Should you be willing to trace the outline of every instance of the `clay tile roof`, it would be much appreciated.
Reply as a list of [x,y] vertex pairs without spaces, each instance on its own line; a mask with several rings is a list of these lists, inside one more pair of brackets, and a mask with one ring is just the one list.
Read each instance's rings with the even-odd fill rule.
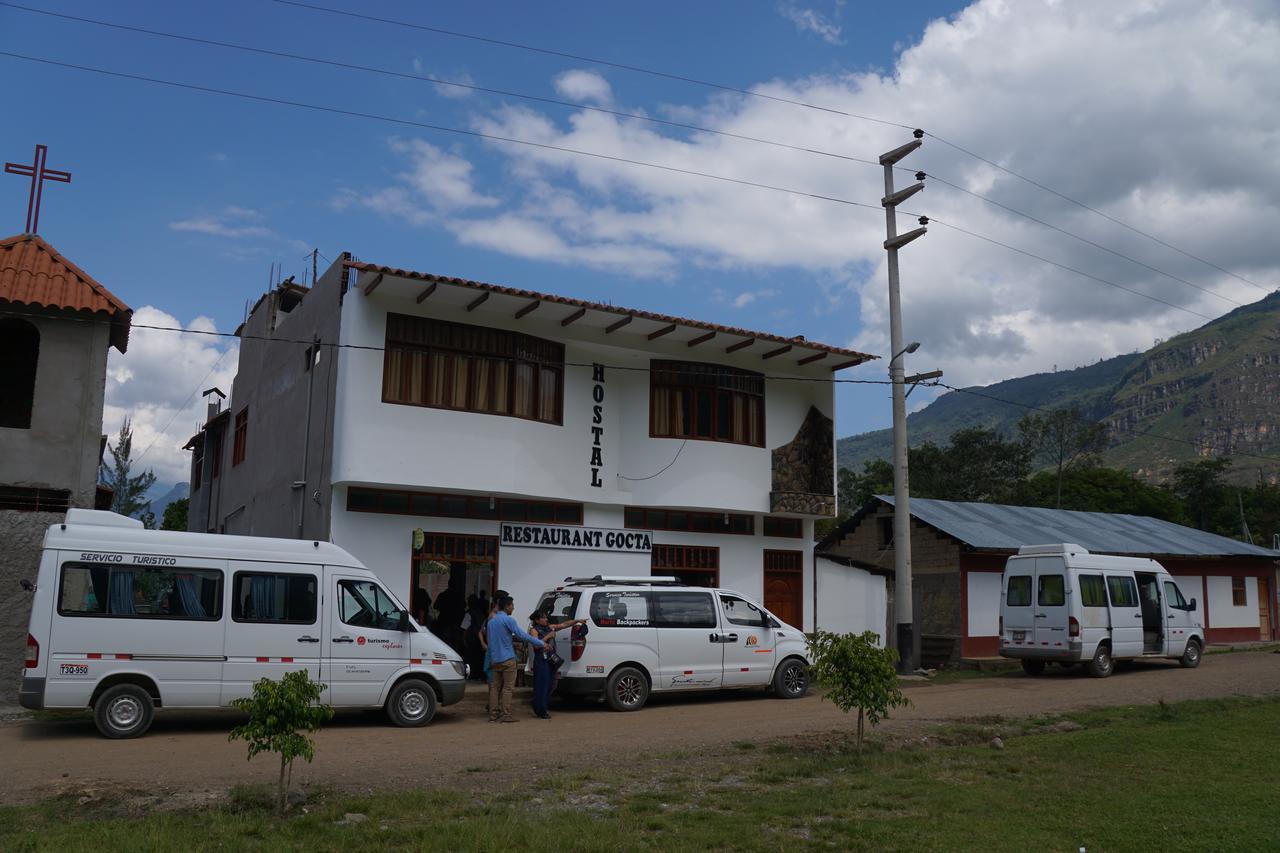
[[560,304],[595,311],[605,312],[633,319],[637,318],[740,337],[746,340],[776,343],[799,349],[845,357],[849,359],[834,366],[833,371],[878,358],[877,356],[850,349],[807,340],[803,336],[787,337],[773,334],[623,307],[464,279],[448,277],[359,261],[346,261],[345,266],[359,271],[457,286],[486,292]]
[[123,353],[127,348],[132,309],[89,275],[64,257],[38,235],[24,234],[0,240],[0,302],[107,315],[111,323],[110,343]]

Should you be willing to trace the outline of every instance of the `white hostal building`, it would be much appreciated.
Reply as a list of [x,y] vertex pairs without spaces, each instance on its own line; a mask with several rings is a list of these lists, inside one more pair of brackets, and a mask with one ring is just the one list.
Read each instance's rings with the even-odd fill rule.
[[813,629],[813,522],[835,513],[833,373],[872,357],[845,348],[601,304],[353,261],[345,254],[311,289],[285,283],[262,297],[241,329],[240,365],[227,410],[211,407],[209,420],[187,445],[193,450],[191,529],[331,540],[357,556],[418,612],[429,596],[445,620],[461,617],[465,596],[502,588],[514,595],[520,619],[536,606],[539,594],[571,576],[673,574],[692,584],[729,587],[759,600],[786,622]]

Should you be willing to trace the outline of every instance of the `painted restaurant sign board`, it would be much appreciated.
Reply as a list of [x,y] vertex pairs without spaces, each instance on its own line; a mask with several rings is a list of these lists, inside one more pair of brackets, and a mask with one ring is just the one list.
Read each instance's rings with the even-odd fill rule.
[[512,523],[501,523],[500,544],[504,546],[531,547],[635,553],[650,553],[652,549],[652,533],[648,531],[625,530],[587,527]]

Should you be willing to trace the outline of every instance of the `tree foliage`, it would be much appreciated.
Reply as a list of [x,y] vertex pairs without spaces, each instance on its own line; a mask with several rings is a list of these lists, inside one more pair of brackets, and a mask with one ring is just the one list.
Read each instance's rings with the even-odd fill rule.
[[1023,484],[1014,503],[1021,506],[1052,507],[1080,511],[1116,513],[1146,516],[1177,523],[1183,519],[1182,505],[1176,495],[1168,489],[1152,485],[1125,471],[1099,466],[1066,470],[1060,479],[1054,471],[1037,472]]
[[277,796],[277,808],[281,815],[287,810],[287,795],[291,779],[293,761],[300,756],[310,763],[314,757],[314,742],[305,732],[316,732],[333,714],[332,708],[318,702],[326,685],[312,681],[306,669],[285,674],[279,682],[264,677],[254,684],[252,696],[234,700],[231,704],[249,714],[248,721],[230,731],[229,740],[244,739],[248,744],[248,760],[263,752],[276,752],[281,757]]
[[108,448],[111,458],[110,465],[104,462],[100,471],[99,482],[113,490],[111,510],[119,514],[140,519],[147,528],[155,528],[155,516],[150,510],[150,502],[144,495],[155,483],[155,474],[149,470],[135,476],[132,475],[132,430],[130,420],[126,418],[122,424],[114,445],[108,442]]
[[166,530],[187,531],[189,506],[190,502],[189,498],[182,498],[173,501],[165,507],[161,524],[161,529]]
[[1046,462],[1055,471],[1056,497],[1055,508],[1063,508],[1062,495],[1064,475],[1073,468],[1098,465],[1100,453],[1106,448],[1109,438],[1106,425],[1086,418],[1078,407],[1066,407],[1043,413],[1029,413],[1020,420],[1017,427],[1021,441],[1028,449],[1033,459]]
[[1014,497],[1019,486],[1031,472],[1031,453],[1023,443],[1005,439],[998,431],[977,427],[956,431],[944,448],[929,441],[910,450],[908,466],[912,496],[960,501],[999,503],[1008,501]]
[[864,718],[874,726],[887,716],[891,708],[905,705],[909,702],[899,689],[896,668],[898,655],[895,649],[878,647],[879,635],[869,631],[858,635],[818,631],[807,640],[813,676],[824,686],[823,700],[829,699],[845,713],[858,709],[857,745],[860,752],[863,744]]

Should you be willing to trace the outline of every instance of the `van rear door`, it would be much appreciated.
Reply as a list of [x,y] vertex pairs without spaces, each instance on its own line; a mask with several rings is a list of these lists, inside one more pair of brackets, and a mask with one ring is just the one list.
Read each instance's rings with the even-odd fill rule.
[[1009,559],[1006,567],[1004,583],[1005,587],[1001,613],[1004,633],[1001,641],[1015,648],[1023,648],[1034,644],[1035,619],[1033,606],[1033,595],[1035,568],[1035,558]]
[[251,695],[254,682],[262,678],[278,681],[288,672],[306,669],[314,680],[321,680],[321,630],[319,599],[322,566],[235,561],[231,563],[230,627],[225,639],[226,659],[223,671],[222,704],[227,705],[236,699]]
[[1069,614],[1067,604],[1067,576],[1065,562],[1062,557],[1036,557],[1035,607],[1035,644],[1039,649],[1060,652],[1066,649],[1069,643]]

